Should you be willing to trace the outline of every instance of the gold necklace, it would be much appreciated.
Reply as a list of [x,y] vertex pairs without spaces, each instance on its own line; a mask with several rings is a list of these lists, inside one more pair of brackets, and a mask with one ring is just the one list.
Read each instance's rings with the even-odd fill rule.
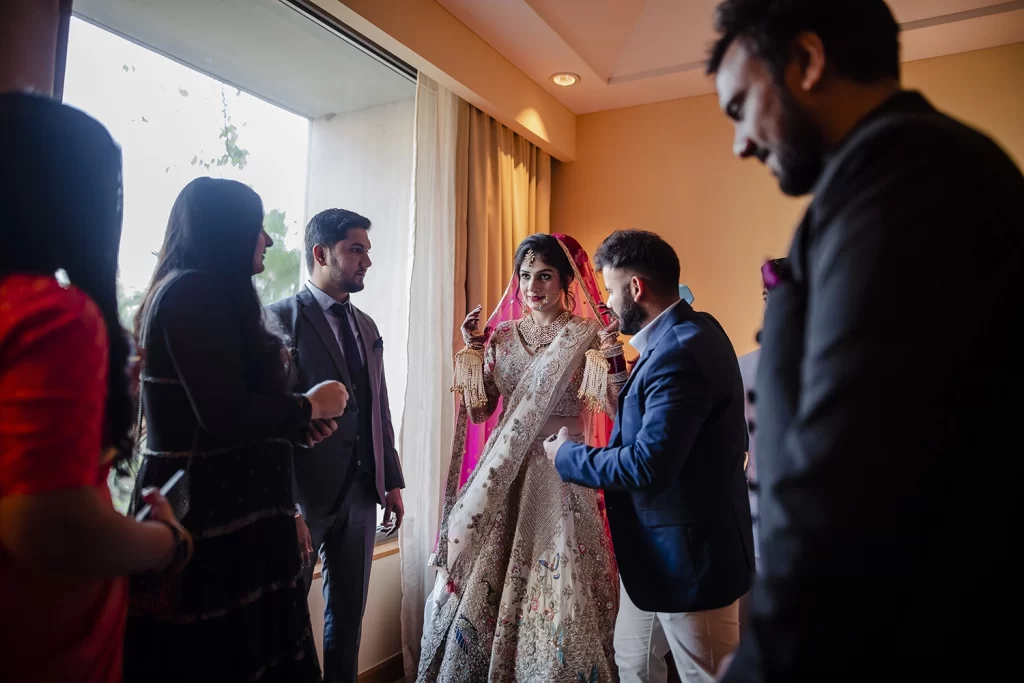
[[529,347],[537,349],[551,344],[559,332],[572,319],[572,313],[566,309],[551,323],[541,326],[537,325],[530,313],[519,322],[518,329],[522,339]]

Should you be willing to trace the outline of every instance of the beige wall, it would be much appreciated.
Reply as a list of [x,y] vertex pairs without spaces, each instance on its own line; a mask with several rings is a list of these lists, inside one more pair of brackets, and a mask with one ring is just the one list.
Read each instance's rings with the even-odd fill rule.
[[[770,174],[756,161],[741,162],[732,157],[732,126],[719,111],[715,96],[703,96],[582,116],[577,119],[577,156],[575,162],[558,164],[553,175],[551,230],[575,235],[591,253],[603,237],[619,228],[639,228],[657,231],[672,243],[681,258],[682,281],[692,286],[696,307],[713,313],[725,326],[739,354],[752,350],[763,311],[759,270],[762,260],[786,255],[793,230],[807,201],[783,198]],[[938,107],[994,136],[1022,166],[1024,160],[1024,43],[904,64],[904,85],[922,90]]]

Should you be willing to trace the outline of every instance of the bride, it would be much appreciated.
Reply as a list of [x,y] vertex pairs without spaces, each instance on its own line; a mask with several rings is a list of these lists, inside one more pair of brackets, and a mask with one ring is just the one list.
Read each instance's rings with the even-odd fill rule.
[[461,395],[438,544],[430,564],[439,571],[428,605],[418,675],[420,682],[534,681],[575,683],[617,680],[612,641],[618,604],[618,578],[600,493],[563,482],[545,456],[541,442],[564,426],[577,441],[605,446],[619,393],[627,377],[617,325],[603,306],[586,252],[570,236],[536,234],[525,239],[516,250],[513,277],[498,308],[478,335],[480,307],[469,314],[462,328],[466,346],[457,356],[455,390]]

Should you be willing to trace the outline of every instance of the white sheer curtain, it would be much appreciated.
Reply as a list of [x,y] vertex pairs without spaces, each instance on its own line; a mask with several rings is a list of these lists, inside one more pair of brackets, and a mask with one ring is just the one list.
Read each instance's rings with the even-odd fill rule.
[[433,586],[434,572],[426,566],[434,545],[440,513],[442,483],[447,470],[454,418],[453,398],[449,391],[452,381],[456,244],[456,157],[459,98],[429,78],[419,74],[415,111],[414,193],[412,203],[413,236],[411,250],[412,269],[410,286],[408,374],[400,449],[406,486],[403,492],[405,516],[400,538],[403,599],[401,615],[403,656],[407,682],[415,681],[422,633],[425,602]]

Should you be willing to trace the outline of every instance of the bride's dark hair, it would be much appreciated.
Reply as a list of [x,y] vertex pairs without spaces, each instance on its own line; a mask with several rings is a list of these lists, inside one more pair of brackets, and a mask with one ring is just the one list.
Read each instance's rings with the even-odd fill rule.
[[528,253],[532,251],[541,261],[555,269],[558,273],[562,290],[567,300],[567,309],[572,310],[575,304],[570,289],[575,276],[574,270],[560,242],[554,236],[546,234],[535,234],[529,236],[522,241],[518,247],[514,259],[514,274],[516,274],[516,296],[520,296],[518,275]]

